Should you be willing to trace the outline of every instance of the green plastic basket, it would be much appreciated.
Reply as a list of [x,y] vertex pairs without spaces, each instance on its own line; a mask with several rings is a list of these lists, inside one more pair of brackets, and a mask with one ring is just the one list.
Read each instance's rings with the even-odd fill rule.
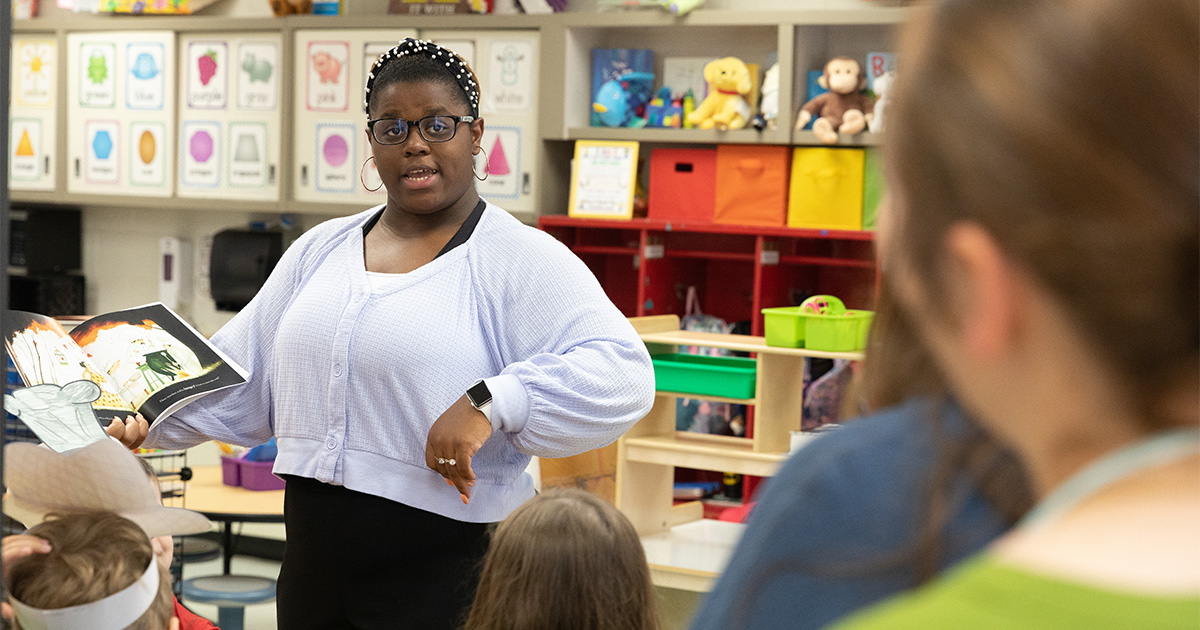
[[774,347],[799,348],[804,347],[805,337],[805,319],[802,315],[800,307],[786,307],[766,308],[761,310],[764,316],[764,324],[766,345]]
[[735,357],[718,357],[680,353],[653,355],[652,360],[654,367],[657,389],[663,391],[746,399],[755,397],[756,383],[756,363],[754,359]]
[[846,309],[845,314],[831,315],[805,314],[807,339],[804,347],[813,350],[836,352],[849,352],[861,350],[866,347],[866,341],[873,315],[872,311]]

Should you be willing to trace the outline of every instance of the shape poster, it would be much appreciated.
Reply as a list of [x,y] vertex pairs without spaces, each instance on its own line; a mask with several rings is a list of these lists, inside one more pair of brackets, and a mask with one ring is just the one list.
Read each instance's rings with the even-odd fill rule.
[[186,57],[186,106],[193,109],[223,109],[227,107],[228,93],[228,68],[229,64],[228,43],[220,41],[189,41]]
[[54,104],[56,56],[57,49],[55,40],[20,39],[13,42],[14,49],[12,54],[15,106],[20,107],[52,108]]
[[343,41],[316,41],[308,43],[304,60],[307,69],[305,90],[307,108],[312,111],[346,111],[348,107],[348,65],[350,54],[350,43]]
[[151,110],[163,109],[165,100],[166,84],[164,76],[165,64],[165,45],[157,42],[139,42],[126,44],[125,81],[126,107],[130,109]]
[[9,161],[10,167],[10,178],[16,181],[38,181],[41,177],[41,172],[44,155],[43,144],[42,121],[37,119],[12,118],[9,137],[10,145]]
[[318,124],[316,134],[316,166],[315,189],[320,192],[354,193],[357,189],[355,158],[357,152],[355,144],[356,129],[353,124]]
[[234,187],[260,187],[268,185],[267,140],[267,126],[263,123],[241,122],[231,124],[229,128],[228,153],[228,184]]
[[101,121],[93,120],[85,122],[86,152],[84,162],[84,178],[88,183],[113,184],[120,182],[119,159],[119,123],[115,121]]
[[272,42],[256,42],[242,42],[238,47],[237,80],[237,104],[239,108],[247,110],[275,110],[278,106],[279,78],[279,44]]
[[486,178],[476,184],[480,194],[489,199],[504,199],[515,200],[520,198],[522,170],[520,162],[521,152],[521,129],[517,127],[496,126],[487,128],[482,144],[483,150],[476,157],[476,173],[486,173]]
[[81,66],[79,74],[79,104],[84,107],[95,108],[113,108],[116,103],[115,81],[116,65],[116,44],[110,41],[85,41],[80,43],[78,60]]
[[522,114],[527,112],[533,107],[533,90],[534,46],[529,40],[495,40],[490,44],[488,56],[487,85],[483,92],[485,101],[489,105],[488,109],[500,113]]
[[135,122],[130,125],[129,175],[131,184],[142,186],[163,186],[166,181],[165,147],[166,125],[161,122]]
[[182,140],[180,149],[181,157],[180,184],[184,186],[208,188],[216,187],[220,184],[221,158],[222,154],[220,149],[221,133],[220,123],[208,121],[184,121],[181,133]]

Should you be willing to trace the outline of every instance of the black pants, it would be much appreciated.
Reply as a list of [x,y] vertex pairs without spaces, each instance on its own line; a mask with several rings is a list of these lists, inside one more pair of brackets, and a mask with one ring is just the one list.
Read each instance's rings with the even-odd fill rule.
[[386,628],[459,629],[472,602],[482,558],[488,545],[488,524],[464,523],[389,500],[308,479],[288,475],[285,499],[286,549],[278,583],[277,616],[280,630],[382,629]]

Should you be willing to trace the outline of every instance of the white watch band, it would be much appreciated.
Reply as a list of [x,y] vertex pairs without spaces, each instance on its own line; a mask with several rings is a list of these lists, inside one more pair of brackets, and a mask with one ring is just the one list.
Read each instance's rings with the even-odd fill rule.
[[491,420],[491,409],[492,403],[489,401],[481,406],[475,408],[481,411],[490,424]]

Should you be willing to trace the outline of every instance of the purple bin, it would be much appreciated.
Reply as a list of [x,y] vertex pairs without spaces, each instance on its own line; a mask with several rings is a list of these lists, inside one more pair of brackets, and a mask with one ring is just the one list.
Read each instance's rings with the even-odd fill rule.
[[259,462],[246,460],[239,460],[241,468],[240,474],[242,487],[248,490],[262,491],[269,490],[281,490],[285,488],[285,481],[272,473],[274,461]]
[[237,487],[241,485],[241,473],[240,466],[241,460],[234,457],[229,457],[221,456],[222,474],[222,480],[224,485]]

